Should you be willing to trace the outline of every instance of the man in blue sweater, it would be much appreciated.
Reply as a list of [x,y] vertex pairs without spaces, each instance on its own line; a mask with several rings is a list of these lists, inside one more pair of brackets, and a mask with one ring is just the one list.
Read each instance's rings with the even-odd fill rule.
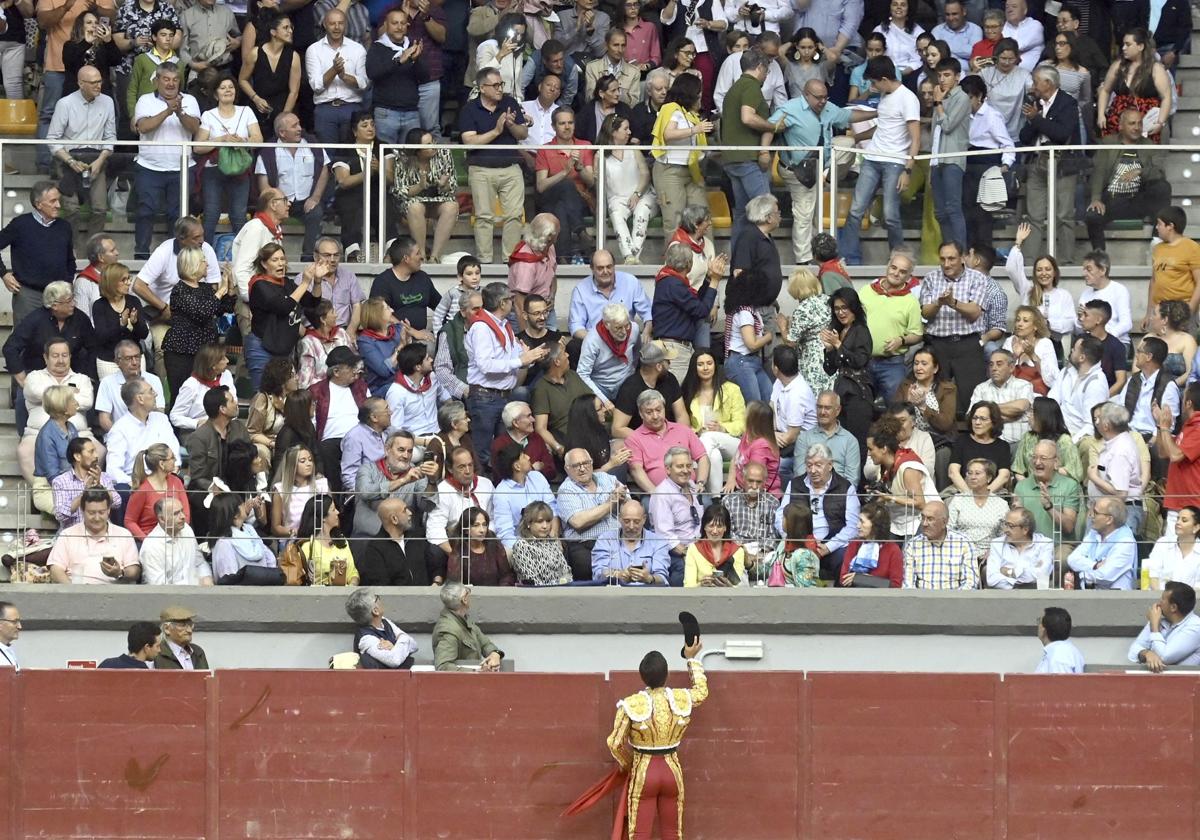
[[61,198],[55,182],[44,180],[35,183],[30,190],[31,212],[16,217],[0,231],[0,250],[10,248],[11,268],[0,258],[0,274],[4,285],[12,295],[13,324],[18,324],[30,313],[44,308],[43,291],[51,282],[62,281],[72,284],[75,274],[72,227],[66,220],[59,218]]

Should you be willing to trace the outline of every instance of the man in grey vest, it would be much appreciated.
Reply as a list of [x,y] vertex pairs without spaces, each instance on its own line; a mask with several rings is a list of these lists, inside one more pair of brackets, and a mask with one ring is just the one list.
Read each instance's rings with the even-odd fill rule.
[[806,504],[813,512],[813,536],[817,542],[816,552],[820,560],[820,578],[838,581],[845,548],[858,534],[860,503],[854,487],[847,479],[834,471],[832,455],[828,447],[820,443],[809,446],[805,453],[806,474],[795,476],[788,485],[776,515],[776,530],[783,534],[783,512],[790,503]]

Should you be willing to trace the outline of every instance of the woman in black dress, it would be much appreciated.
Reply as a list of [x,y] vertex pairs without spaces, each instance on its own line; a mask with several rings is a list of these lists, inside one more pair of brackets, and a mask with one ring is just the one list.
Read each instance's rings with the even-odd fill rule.
[[130,270],[120,262],[104,267],[99,284],[100,297],[94,302],[91,315],[95,332],[95,357],[97,361],[97,374],[100,379],[119,370],[114,358],[115,347],[120,341],[129,340],[139,343],[147,337],[149,332],[148,322],[137,297],[129,293],[131,282]]
[[860,468],[867,455],[866,440],[873,414],[874,394],[870,376],[867,370],[872,354],[872,337],[867,325],[866,316],[857,292],[851,288],[840,288],[830,296],[831,321],[829,327],[821,331],[820,339],[825,348],[824,369],[826,373],[834,376],[833,389],[841,399],[841,423],[860,443]]
[[239,86],[255,110],[265,141],[275,140],[273,120],[281,113],[295,111],[301,80],[301,61],[292,45],[293,26],[289,17],[281,16],[270,20],[269,26],[270,40],[261,46],[252,49],[239,74]]
[[181,281],[172,289],[169,301],[172,316],[171,325],[163,338],[164,365],[173,399],[192,372],[194,357],[201,347],[218,343],[217,319],[221,314],[232,312],[236,301],[236,288],[227,272],[222,272],[222,280],[215,286],[204,281],[208,270],[207,260],[200,247],[186,247],[181,250],[177,258],[177,271]]
[[1011,445],[1001,438],[1004,424],[1000,410],[996,403],[987,401],[974,403],[967,414],[969,434],[959,434],[952,447],[948,474],[951,483],[957,491],[968,494],[972,492],[965,479],[966,466],[974,459],[988,460],[997,467],[997,475],[988,485],[992,493],[1000,492],[1006,488],[1011,477]]

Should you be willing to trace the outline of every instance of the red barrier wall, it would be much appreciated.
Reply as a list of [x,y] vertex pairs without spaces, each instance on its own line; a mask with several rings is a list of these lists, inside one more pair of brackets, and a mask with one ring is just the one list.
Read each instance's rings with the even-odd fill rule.
[[[618,696],[641,687],[635,675],[419,675],[370,672],[226,671],[207,674],[0,670],[0,709],[11,710],[0,739],[0,836],[7,838],[254,838],[258,839],[607,838],[612,812],[608,806],[569,821],[557,817],[562,808],[611,767],[604,745]],[[1028,838],[1195,838],[1200,832],[1200,766],[1193,746],[1199,683],[1189,676],[996,677],[987,675],[737,673],[710,674],[711,698],[698,712],[681,754],[687,783],[687,838],[713,840]]]

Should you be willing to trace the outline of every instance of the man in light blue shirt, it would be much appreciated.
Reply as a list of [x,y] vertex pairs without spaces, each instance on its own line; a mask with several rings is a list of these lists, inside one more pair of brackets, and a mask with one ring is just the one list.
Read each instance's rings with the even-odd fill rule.
[[1068,565],[1075,574],[1078,582],[1077,587],[1104,590],[1132,590],[1137,560],[1136,538],[1126,524],[1126,506],[1121,499],[1105,495],[1093,502],[1091,512],[1091,526],[1081,544],[1068,556]]
[[1085,669],[1085,661],[1081,652],[1069,639],[1072,623],[1071,617],[1068,611],[1060,607],[1046,607],[1038,625],[1038,637],[1044,646],[1042,658],[1034,672],[1040,674],[1082,674]]
[[593,580],[627,584],[668,585],[670,562],[667,541],[656,533],[645,529],[646,517],[645,510],[639,502],[630,500],[622,504],[620,511],[620,534],[597,540],[592,556]]
[[576,369],[580,378],[603,402],[607,410],[611,411],[619,388],[637,368],[637,351],[640,332],[638,324],[630,321],[629,314],[622,303],[610,303],[603,308],[601,320],[594,329],[588,331],[582,343]]
[[[811,79],[805,86],[801,96],[791,99],[769,116],[769,121],[774,124],[784,121],[783,142],[789,146],[820,146],[824,148],[823,165],[828,168],[834,133],[843,131],[852,123],[874,118],[875,112],[868,109],[849,109],[828,103],[828,90],[825,83]],[[783,151],[781,155],[780,175],[791,196],[793,213],[792,242],[796,263],[806,263],[812,260],[811,246],[817,191],[816,183],[807,186],[801,182],[793,168],[812,153]]]
[[594,253],[591,260],[592,273],[580,281],[572,292],[568,321],[570,333],[581,340],[601,321],[603,308],[610,303],[622,303],[633,317],[641,318],[643,340],[649,340],[651,321],[651,303],[639,281],[633,274],[615,271],[615,261],[611,252],[601,249]]
[[950,48],[951,54],[966,66],[969,61],[973,46],[983,39],[982,28],[967,19],[965,6],[962,0],[947,0],[944,13],[945,21],[932,29],[932,37],[946,42]]
[[1160,599],[1151,606],[1147,614],[1148,622],[1129,648],[1128,661],[1142,663],[1151,672],[1160,673],[1169,665],[1200,666],[1200,620],[1195,613],[1196,595],[1192,586],[1178,581],[1168,581],[1165,586]]
[[532,502],[541,501],[549,505],[555,517],[553,534],[557,536],[559,532],[557,501],[544,475],[533,469],[529,454],[516,443],[512,443],[499,451],[497,469],[499,474],[505,476],[497,485],[492,498],[493,512],[493,529],[507,551],[511,551],[517,540],[523,510]]

